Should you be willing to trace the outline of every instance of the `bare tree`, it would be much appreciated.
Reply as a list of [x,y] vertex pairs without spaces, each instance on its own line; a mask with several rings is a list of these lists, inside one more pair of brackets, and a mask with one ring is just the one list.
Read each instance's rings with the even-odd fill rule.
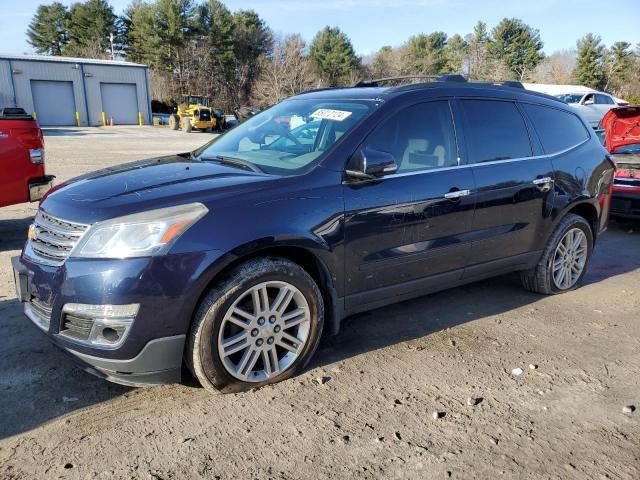
[[576,50],[561,50],[554,53],[543,60],[537,67],[531,77],[533,81],[539,83],[562,84],[567,84],[571,83],[576,63]]
[[261,74],[253,90],[253,101],[260,106],[266,106],[274,104],[290,96],[315,87],[320,84],[320,78],[316,73],[310,60],[305,54],[305,41],[298,35],[291,35],[275,41],[273,53],[269,56],[263,56],[260,61],[261,65]]

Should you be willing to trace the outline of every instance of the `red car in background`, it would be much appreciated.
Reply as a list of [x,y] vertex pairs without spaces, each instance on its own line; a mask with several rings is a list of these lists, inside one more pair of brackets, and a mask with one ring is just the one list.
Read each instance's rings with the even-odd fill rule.
[[45,175],[44,154],[44,145],[42,132],[37,122],[21,108],[0,108],[0,207],[27,202],[39,201],[51,187],[55,176]]
[[617,168],[613,186],[610,214],[615,217],[640,219],[640,105],[613,108],[606,114],[601,123],[605,133],[605,147],[612,155]]

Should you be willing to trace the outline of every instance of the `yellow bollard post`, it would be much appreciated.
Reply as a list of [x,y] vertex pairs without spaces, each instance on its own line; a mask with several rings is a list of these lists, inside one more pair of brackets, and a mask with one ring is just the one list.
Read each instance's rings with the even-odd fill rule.
[[35,111],[34,111],[32,115],[33,119],[37,121],[37,115]]
[[79,112],[76,111],[75,113],[77,125],[79,127],[81,126],[80,121],[80,117]]
[[101,114],[103,126],[106,126],[106,117],[105,112],[101,112]]
[[143,122],[142,113],[140,112],[138,112],[139,124],[139,126],[143,126]]

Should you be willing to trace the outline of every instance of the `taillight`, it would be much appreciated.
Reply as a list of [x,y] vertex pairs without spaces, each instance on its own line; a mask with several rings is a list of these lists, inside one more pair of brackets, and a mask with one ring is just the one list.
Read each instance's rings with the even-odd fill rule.
[[29,149],[43,149],[44,145],[43,138],[40,128],[12,128],[9,132],[12,137],[17,141]]

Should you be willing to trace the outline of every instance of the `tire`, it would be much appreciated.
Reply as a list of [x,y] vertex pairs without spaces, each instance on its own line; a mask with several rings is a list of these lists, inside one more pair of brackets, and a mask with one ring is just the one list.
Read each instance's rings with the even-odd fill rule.
[[193,127],[191,123],[191,117],[183,117],[182,120],[182,128],[183,132],[188,133],[190,133],[193,129]]
[[178,130],[180,127],[180,120],[178,116],[174,114],[169,117],[169,127],[173,130]]
[[[206,294],[195,314],[185,352],[186,363],[194,376],[205,389],[216,392],[230,393],[250,390],[290,378],[304,368],[317,348],[323,328],[324,318],[324,307],[321,293],[311,276],[297,264],[281,258],[264,257],[248,261],[235,268]],[[282,316],[269,325],[274,317],[255,308],[256,302],[264,305],[263,296],[253,297],[252,292],[266,285],[268,309],[276,313],[280,291],[272,285],[291,287],[292,295],[284,309]],[[298,310],[304,311],[304,320],[292,327],[287,327],[285,321],[287,316],[295,315]],[[283,336],[287,332],[297,339],[304,337],[298,345],[287,343],[288,348],[297,347],[297,354],[281,347],[289,340]],[[222,350],[232,350],[237,346],[248,345],[231,354],[221,355]],[[230,347],[221,347],[224,338],[231,338]],[[240,310],[253,319],[234,314],[242,304]],[[277,363],[270,359],[274,350],[279,368],[271,368]],[[283,337],[274,341],[276,332],[279,327]],[[237,318],[248,324],[244,327],[238,327]],[[245,339],[234,343],[233,339],[243,335]],[[251,365],[245,374],[241,365]],[[254,362],[252,354],[259,357]],[[262,347],[257,346],[262,338]]]
[[[524,288],[532,292],[550,295],[562,293],[576,289],[581,283],[588,268],[593,248],[593,234],[591,226],[583,217],[573,214],[568,214],[558,224],[550,237],[539,262],[533,269],[521,272],[521,278]],[[569,239],[568,233],[572,231],[576,242],[580,231],[584,236],[585,241],[584,245],[585,253],[584,262],[579,273],[575,272],[569,266],[571,281],[567,281],[564,285],[559,285],[554,275],[554,260],[560,263],[562,254],[556,255],[560,242]],[[580,252],[579,248],[575,251]],[[570,260],[566,261],[571,264]]]

